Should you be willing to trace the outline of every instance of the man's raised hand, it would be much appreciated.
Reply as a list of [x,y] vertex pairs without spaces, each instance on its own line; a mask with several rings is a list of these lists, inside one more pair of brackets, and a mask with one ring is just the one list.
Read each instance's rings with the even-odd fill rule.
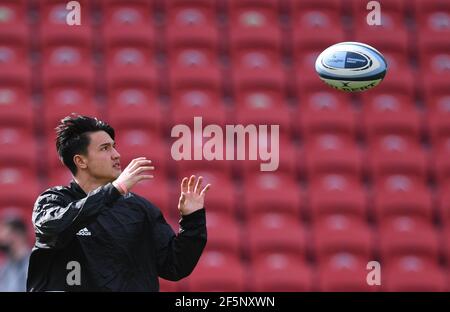
[[193,174],[189,179],[186,177],[182,179],[181,186],[181,194],[179,200],[178,208],[182,216],[188,215],[200,209],[204,208],[204,200],[206,193],[210,189],[210,184],[207,184],[203,189],[202,186],[203,178],[200,176],[196,182]]
[[155,168],[151,165],[152,161],[147,159],[144,157],[140,157],[132,160],[128,165],[122,172],[118,178],[112,184],[123,194],[123,185],[128,192],[133,188],[135,184],[142,180],[152,179],[153,175],[145,173]]

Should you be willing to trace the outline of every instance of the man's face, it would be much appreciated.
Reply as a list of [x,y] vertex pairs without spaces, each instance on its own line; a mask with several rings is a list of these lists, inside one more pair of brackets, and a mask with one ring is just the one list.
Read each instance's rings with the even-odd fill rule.
[[90,143],[87,150],[88,151],[87,155],[83,155],[86,165],[86,169],[91,177],[107,183],[113,181],[121,174],[120,155],[115,148],[115,143],[111,137],[104,131],[98,131],[87,134],[90,138]]

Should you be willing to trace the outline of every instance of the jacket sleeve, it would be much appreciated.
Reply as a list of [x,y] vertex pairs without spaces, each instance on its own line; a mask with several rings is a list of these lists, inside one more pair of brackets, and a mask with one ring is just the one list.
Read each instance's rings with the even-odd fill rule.
[[112,203],[120,197],[120,192],[114,187],[112,183],[108,184],[98,188],[88,194],[82,199],[74,201],[70,201],[68,197],[63,192],[53,189],[46,191],[39,196],[34,206],[32,219],[35,229],[38,242],[44,243],[45,247],[55,247],[56,243],[61,244],[63,240],[71,236],[79,230],[81,225],[96,215],[107,205]]
[[191,274],[197,263],[206,245],[207,240],[206,217],[204,208],[184,217],[180,221],[180,232],[176,235],[170,226],[166,222],[160,211],[154,229],[154,234],[156,249],[158,275],[163,278],[168,280],[175,281],[179,280]]

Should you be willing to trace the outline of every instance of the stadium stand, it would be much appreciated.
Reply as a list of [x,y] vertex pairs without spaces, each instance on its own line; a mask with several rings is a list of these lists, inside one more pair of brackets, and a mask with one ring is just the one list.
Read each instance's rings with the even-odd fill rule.
[[[0,5],[0,213],[15,211],[29,220],[36,195],[46,187],[69,182],[70,175],[57,158],[53,130],[60,119],[73,112],[104,118],[116,128],[118,149],[125,165],[134,157],[145,155],[156,165],[155,179],[138,185],[132,190],[158,205],[171,225],[177,230],[177,203],[180,177],[194,173],[203,175],[213,186],[207,198],[208,245],[192,275],[179,283],[161,280],[161,291],[450,291],[450,2],[445,0],[379,0],[382,6],[382,26],[367,26],[365,0],[82,0],[82,26],[66,26],[65,0],[1,0]],[[202,116],[204,124],[280,124],[280,167],[275,173],[259,173],[259,161],[174,161],[170,155],[170,129],[177,124],[192,125],[194,116]],[[326,87],[315,74],[314,62],[318,54],[329,45],[345,40],[365,42],[374,46],[386,56],[389,66],[387,77],[380,86],[365,93],[349,95]],[[374,259],[382,264],[382,287],[368,286],[366,264]]]

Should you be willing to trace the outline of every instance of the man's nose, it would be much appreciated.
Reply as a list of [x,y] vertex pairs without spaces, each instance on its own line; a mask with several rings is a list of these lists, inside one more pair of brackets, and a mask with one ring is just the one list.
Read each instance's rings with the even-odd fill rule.
[[122,157],[121,156],[118,151],[114,148],[113,149],[113,157],[114,159],[118,158]]

